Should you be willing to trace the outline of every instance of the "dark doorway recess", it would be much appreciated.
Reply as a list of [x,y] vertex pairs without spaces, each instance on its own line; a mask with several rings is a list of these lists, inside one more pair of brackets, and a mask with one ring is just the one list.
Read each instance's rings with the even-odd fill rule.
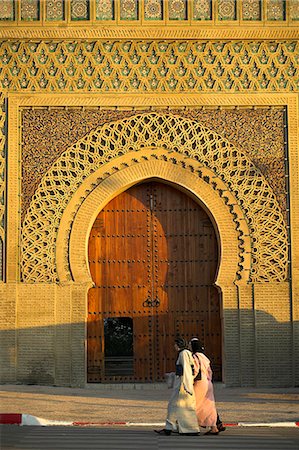
[[219,253],[215,229],[206,211],[187,194],[168,184],[154,181],[136,185],[113,199],[99,214],[92,228],[89,240],[89,261],[91,273],[95,285],[88,293],[88,382],[153,382],[163,380],[165,372],[173,371],[176,357],[173,345],[175,336],[179,334],[188,339],[197,336],[203,341],[207,354],[211,359],[215,380],[221,380],[221,340],[220,295],[214,284],[218,265]]

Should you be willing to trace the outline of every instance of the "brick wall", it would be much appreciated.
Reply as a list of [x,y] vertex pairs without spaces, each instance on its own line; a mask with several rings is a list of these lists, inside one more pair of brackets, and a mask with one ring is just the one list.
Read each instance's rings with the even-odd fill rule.
[[256,342],[257,385],[265,386],[269,385],[282,386],[291,386],[293,377],[292,370],[292,326],[290,317],[289,283],[263,283],[254,285],[255,324]]
[[1,360],[0,369],[1,376],[0,378],[2,382],[10,382],[12,383],[16,381],[16,339],[17,335],[16,326],[16,308],[17,288],[16,284],[6,284],[0,283],[0,296],[1,300],[0,317],[0,362]]
[[[0,291],[2,300],[1,317],[1,383],[28,383],[65,386],[84,386],[86,377],[85,352],[86,335],[85,330],[87,292],[86,285],[75,284],[64,286],[55,285],[21,284],[7,285],[1,284]],[[292,341],[292,326],[290,318],[289,283],[263,283],[252,285],[227,286],[222,289],[223,302],[224,374],[224,381],[227,386],[293,386],[298,372],[298,362],[294,357],[299,341]]]

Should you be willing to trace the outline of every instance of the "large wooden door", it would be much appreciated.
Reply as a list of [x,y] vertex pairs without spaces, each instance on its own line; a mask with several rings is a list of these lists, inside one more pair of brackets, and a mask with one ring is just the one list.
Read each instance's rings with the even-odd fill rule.
[[218,246],[214,228],[206,212],[189,196],[169,185],[156,182],[150,182],[136,185],[112,200],[99,214],[93,226],[89,241],[89,265],[95,285],[89,292],[88,303],[88,382],[146,382],[163,380],[165,372],[173,371],[176,357],[173,346],[175,336],[179,334],[188,339],[197,336],[201,339],[212,362],[215,379],[221,379],[221,334],[219,293],[214,285],[218,261]]

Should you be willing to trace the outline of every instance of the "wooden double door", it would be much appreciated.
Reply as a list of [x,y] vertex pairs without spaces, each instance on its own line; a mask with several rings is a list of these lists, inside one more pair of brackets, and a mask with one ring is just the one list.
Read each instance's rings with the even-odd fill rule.
[[88,292],[88,382],[147,382],[164,380],[164,373],[174,370],[175,360],[174,339],[178,334],[188,339],[196,336],[201,339],[212,362],[215,380],[221,380],[221,343],[220,296],[214,285],[218,261],[218,246],[214,228],[207,214],[200,205],[185,193],[167,184],[154,181],[136,185],[113,199],[99,214],[93,226],[89,240],[89,261],[91,273],[95,286]]

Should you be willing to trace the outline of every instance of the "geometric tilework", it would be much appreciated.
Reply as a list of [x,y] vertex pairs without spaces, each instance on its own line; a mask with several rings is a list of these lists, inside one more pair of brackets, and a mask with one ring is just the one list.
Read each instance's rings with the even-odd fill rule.
[[48,0],[46,3],[46,20],[51,21],[59,21],[64,20],[65,16],[64,11],[64,1],[62,0]]
[[145,20],[161,20],[163,19],[163,15],[162,4],[161,0],[145,0],[144,3],[144,16]]
[[[115,20],[115,24],[119,21],[139,21],[139,11],[144,13],[144,19],[161,21],[165,18],[169,20],[179,20],[183,24],[188,25],[189,18],[193,21],[202,20],[214,21],[214,19],[236,21],[240,18],[246,21],[260,21],[264,19],[268,21],[285,21],[287,15],[293,20],[298,20],[298,0],[187,0],[59,0],[0,0],[0,20],[12,21],[17,20],[41,20],[40,10],[42,5],[46,12],[47,26],[50,21],[78,21],[80,26],[80,21],[109,20]],[[70,7],[66,8],[68,2]],[[213,9],[215,13],[211,14]],[[21,4],[20,9],[17,7]]]
[[114,18],[114,13],[113,0],[96,0],[96,19],[99,20],[113,20]]
[[165,40],[159,41],[82,41],[70,41],[32,42],[8,41],[0,43],[0,87],[13,91],[46,92],[189,92],[239,92],[250,91],[268,92],[299,91],[298,53],[299,49],[299,41],[229,41],[198,41],[178,40],[174,42]]
[[40,5],[38,0],[20,0],[21,2],[21,20],[28,21],[35,21],[39,20],[40,16]]
[[187,4],[186,0],[169,0],[169,20],[186,20],[187,16]]
[[88,20],[89,18],[89,0],[71,0],[71,20],[76,21],[84,20]]
[[242,14],[243,20],[249,20],[256,21],[261,20],[261,0],[243,0],[242,3]]
[[291,19],[294,20],[299,20],[299,4],[298,0],[289,0],[290,16]]
[[237,12],[236,8],[236,4],[235,0],[219,0],[218,3],[218,20],[229,20],[231,21],[236,20],[236,16]]
[[129,21],[132,20],[137,20],[138,18],[138,1],[136,0],[120,0],[120,19]]
[[267,20],[272,21],[280,21],[285,20],[285,1],[283,0],[268,0],[267,7]]
[[[138,151],[142,146],[161,147],[173,152],[171,159],[175,165],[175,153],[184,155],[212,171],[217,179],[221,179],[226,187],[221,194],[225,200],[225,190],[230,191],[237,201],[236,207],[243,210],[250,230],[252,251],[251,281],[284,281],[287,277],[288,246],[286,228],[280,208],[270,187],[261,173],[242,152],[216,133],[196,122],[169,114],[160,114],[153,112],[136,115],[126,119],[108,123],[86,135],[62,154],[42,180],[33,198],[24,220],[22,231],[21,258],[22,280],[28,282],[53,282],[57,281],[55,254],[55,246],[57,231],[64,209],[84,179],[113,158],[117,167],[117,157],[131,151]],[[234,205],[230,205],[231,212],[236,216]]]
[[1,4],[0,5],[0,20],[6,20],[13,21],[15,17],[15,6],[13,0],[2,0]]
[[[144,12],[144,20],[161,20],[165,17],[169,20],[178,20],[187,26],[189,18],[194,21],[201,20],[210,21],[214,20],[212,12],[214,8],[216,20],[230,20],[235,21],[241,17],[244,20],[260,21],[264,19],[271,21],[285,21],[288,13],[291,20],[298,20],[298,0],[252,0],[138,0],[0,0],[0,20],[18,20],[29,21],[41,19],[40,12],[41,4],[45,8],[47,21],[56,21],[107,20],[137,21],[139,17],[139,10]],[[70,3],[70,8],[65,9],[66,3]],[[20,11],[17,7],[21,3]],[[188,10],[190,4],[190,16]],[[262,16],[265,11],[265,17]]]
[[193,5],[193,20],[212,20],[212,5],[211,0],[194,0]]

